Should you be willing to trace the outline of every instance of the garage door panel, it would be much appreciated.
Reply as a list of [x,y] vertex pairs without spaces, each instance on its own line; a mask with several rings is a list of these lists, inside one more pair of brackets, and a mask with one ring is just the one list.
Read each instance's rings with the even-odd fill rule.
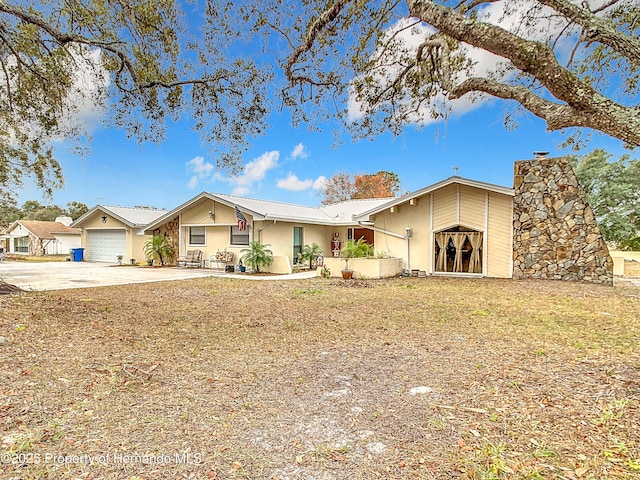
[[126,255],[126,232],[123,230],[97,230],[87,232],[87,243],[85,255],[86,260],[90,261],[101,262],[116,263],[118,255]]

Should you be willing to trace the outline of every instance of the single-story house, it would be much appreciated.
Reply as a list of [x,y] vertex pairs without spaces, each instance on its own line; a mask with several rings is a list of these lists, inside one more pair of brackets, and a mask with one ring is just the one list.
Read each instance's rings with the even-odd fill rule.
[[145,226],[165,214],[167,210],[162,210],[146,207],[126,207],[97,205],[73,222],[72,226],[81,229],[81,245],[84,249],[84,259],[88,261],[117,263],[120,256],[123,262],[127,263],[132,259],[139,261],[145,261],[144,244],[152,237],[142,233]]
[[427,274],[484,276],[510,278],[512,274],[512,235],[513,189],[467,179],[455,175],[440,182],[394,199],[355,216],[360,225],[367,226],[373,230],[376,245],[403,258],[408,269],[422,271]]
[[364,237],[379,252],[402,259],[402,269],[422,272],[426,275],[482,276],[505,278],[546,278],[612,284],[613,263],[592,211],[582,193],[570,164],[563,158],[548,158],[541,154],[532,160],[515,162],[513,188],[489,184],[455,176],[397,198],[354,200],[321,207],[310,207],[204,192],[152,221],[142,231],[149,235],[166,235],[181,256],[194,249],[203,250],[205,260],[221,252],[231,252],[230,262],[237,263],[244,249],[254,240],[269,245],[275,257],[270,271],[282,273],[290,272],[304,246],[315,242],[324,250],[326,263],[331,265],[333,275],[339,275],[341,260],[335,259],[344,240]]
[[80,229],[70,227],[71,217],[59,217],[54,221],[20,220],[13,222],[2,236],[7,240],[8,246],[7,253],[15,254],[40,256],[45,255],[68,254],[71,249],[80,247]]
[[365,237],[374,242],[371,230],[358,224],[353,218],[355,214],[388,202],[390,198],[382,199],[353,200],[320,207],[312,207],[246,198],[231,195],[203,192],[157,219],[145,227],[144,233],[155,235],[165,235],[182,257],[190,250],[202,250],[204,259],[209,260],[220,252],[226,252],[231,263],[238,263],[244,249],[254,240],[268,245],[274,256],[274,262],[269,270],[275,273],[289,273],[298,261],[304,245],[318,244],[326,255],[339,255],[339,249],[346,239]]
[[[408,194],[355,216],[361,225],[368,225],[374,230],[376,244],[396,253],[406,251],[403,257],[408,268],[421,270],[430,275],[483,276],[506,278],[540,278],[566,280],[581,280],[596,283],[613,284],[613,262],[592,210],[582,192],[572,167],[565,158],[548,158],[542,153],[532,160],[518,161],[514,163],[514,188],[508,188],[465,179],[455,176],[420,190]],[[399,237],[404,224],[406,231],[404,238]]]

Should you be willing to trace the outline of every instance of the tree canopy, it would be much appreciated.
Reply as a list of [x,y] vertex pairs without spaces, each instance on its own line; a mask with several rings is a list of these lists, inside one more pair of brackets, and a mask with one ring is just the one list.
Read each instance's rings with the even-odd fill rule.
[[[90,142],[91,121],[103,120],[125,130],[130,137],[140,140],[163,140],[167,121],[188,115],[222,166],[234,167],[249,138],[258,134],[264,129],[266,111],[264,90],[270,76],[268,66],[258,69],[252,59],[233,52],[240,39],[234,22],[224,15],[226,1],[208,2],[205,18],[192,17],[173,0],[148,1],[144,0],[72,0],[44,2],[2,0],[0,5],[0,195],[5,199],[30,176],[46,195],[63,185],[63,177],[53,146],[56,141],[67,140],[75,151],[81,152]],[[201,33],[198,23],[203,23]]]
[[623,249],[630,248],[639,242],[640,232],[640,160],[632,159],[626,154],[617,160],[612,161],[612,155],[599,148],[586,155],[569,157],[575,172],[606,240]]
[[79,153],[90,143],[91,123],[99,117],[141,141],[163,139],[167,121],[189,117],[221,167],[238,168],[249,140],[265,131],[268,114],[276,108],[291,111],[293,124],[316,128],[324,121],[338,119],[357,138],[390,131],[398,135],[406,125],[424,125],[489,96],[508,101],[507,125],[517,123],[517,114],[526,110],[543,119],[550,130],[585,127],[619,139],[631,146],[640,146],[640,118],[638,106],[640,3],[635,0],[508,0],[366,0],[238,2],[230,0],[179,3],[175,0],[97,0],[0,1],[0,195],[6,199],[29,175],[46,194],[63,184],[63,176],[52,145],[63,138]]
[[353,177],[347,172],[339,172],[327,180],[325,187],[322,193],[323,198],[321,203],[325,205],[331,204],[353,199],[380,198],[393,197],[400,191],[400,181],[398,176],[395,172],[381,171],[374,174],[354,174]]
[[56,205],[42,205],[39,201],[33,200],[28,200],[20,207],[13,201],[0,202],[0,227],[4,228],[8,226],[16,220],[28,220],[55,221],[55,218],[61,216],[70,216],[74,221],[89,210],[87,205],[83,203],[74,201],[67,203],[66,209]]
[[[389,129],[398,134],[406,124],[425,124],[434,119],[446,117],[458,100],[474,101],[487,96],[510,101],[518,109],[527,110],[545,121],[549,131],[573,127],[587,127],[619,139],[631,146],[640,146],[640,116],[638,112],[638,86],[640,62],[640,3],[634,0],[602,0],[579,2],[568,0],[461,0],[457,1],[397,0],[364,1],[337,0],[329,3],[303,2],[310,11],[284,33],[292,51],[280,61],[289,83],[286,92],[290,102],[298,104],[341,105],[334,111],[363,136]],[[271,25],[278,23],[271,10],[261,22]],[[506,121],[513,122],[516,112],[509,112]]]

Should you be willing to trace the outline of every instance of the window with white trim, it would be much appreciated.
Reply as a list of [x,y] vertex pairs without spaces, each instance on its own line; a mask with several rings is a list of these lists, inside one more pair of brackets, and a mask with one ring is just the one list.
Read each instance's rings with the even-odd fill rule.
[[244,230],[240,230],[239,227],[234,225],[230,227],[230,245],[239,246],[249,246],[249,233],[248,229]]
[[189,245],[202,246],[206,245],[206,227],[202,226],[196,227],[189,227]]
[[14,251],[17,253],[29,253],[29,246],[28,237],[19,237],[14,239]]

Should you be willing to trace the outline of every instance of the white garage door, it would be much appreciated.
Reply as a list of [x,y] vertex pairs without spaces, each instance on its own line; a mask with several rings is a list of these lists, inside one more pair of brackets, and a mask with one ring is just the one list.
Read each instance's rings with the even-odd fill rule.
[[89,261],[102,262],[117,263],[117,255],[126,255],[126,234],[124,230],[96,230],[92,231],[87,231],[87,245],[84,253],[85,259]]

